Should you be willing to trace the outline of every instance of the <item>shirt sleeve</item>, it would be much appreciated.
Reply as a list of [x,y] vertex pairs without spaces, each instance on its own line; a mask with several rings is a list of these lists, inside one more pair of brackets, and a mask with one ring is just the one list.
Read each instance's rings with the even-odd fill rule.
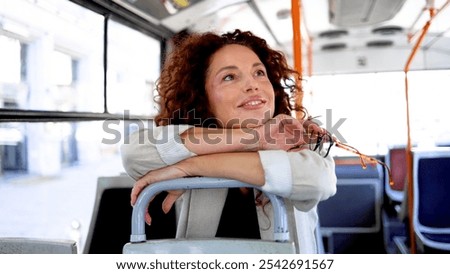
[[264,170],[265,182],[262,188],[263,191],[278,195],[284,197],[289,196],[292,190],[293,179],[291,175],[291,167],[290,163],[289,158],[286,152],[281,150],[263,150],[258,152]]
[[317,153],[309,150],[304,150],[297,152],[287,152],[280,150],[268,150],[266,151],[259,151],[261,161],[265,175],[265,184],[262,188],[262,190],[287,198],[293,201],[296,208],[302,211],[307,211],[315,207],[321,201],[327,199],[335,194],[336,190],[336,180],[334,160],[329,154],[325,159]]
[[188,150],[181,141],[180,134],[192,126],[186,125],[169,125],[167,126],[154,127],[147,129],[142,129],[131,134],[121,147],[122,162],[125,170],[129,176],[136,180],[143,176],[151,170],[159,169],[165,166],[171,165],[185,159],[197,155]]

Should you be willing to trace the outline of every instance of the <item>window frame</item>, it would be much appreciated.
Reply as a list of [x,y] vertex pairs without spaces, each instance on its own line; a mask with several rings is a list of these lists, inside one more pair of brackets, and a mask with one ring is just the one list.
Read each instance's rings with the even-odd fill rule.
[[69,0],[69,1],[88,9],[104,17],[103,50],[103,112],[91,112],[61,111],[34,110],[20,109],[10,109],[0,108],[0,123],[13,122],[44,122],[87,121],[92,121],[109,119],[124,120],[147,120],[153,118],[148,116],[132,115],[125,117],[122,115],[109,113],[107,102],[108,94],[107,90],[108,46],[108,29],[109,21],[113,20],[134,29],[159,41],[161,50],[160,57],[160,66],[161,68],[166,51],[166,42],[175,34],[164,27],[158,26],[139,17],[127,10],[111,1],[99,0]]

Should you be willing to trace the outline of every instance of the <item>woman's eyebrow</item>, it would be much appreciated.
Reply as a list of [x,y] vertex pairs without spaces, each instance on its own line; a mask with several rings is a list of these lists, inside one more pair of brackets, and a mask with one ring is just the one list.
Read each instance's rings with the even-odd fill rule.
[[[229,65],[231,66],[226,66],[221,68],[217,71],[215,75],[217,75],[221,72],[225,70],[234,69],[238,69],[238,67],[234,65]],[[255,63],[251,66],[254,67],[262,66],[264,67],[263,63],[259,62]]]
[[231,66],[226,66],[221,68],[217,71],[215,75],[217,75],[221,72],[225,70],[236,69],[238,69],[238,67],[234,65],[229,65]]

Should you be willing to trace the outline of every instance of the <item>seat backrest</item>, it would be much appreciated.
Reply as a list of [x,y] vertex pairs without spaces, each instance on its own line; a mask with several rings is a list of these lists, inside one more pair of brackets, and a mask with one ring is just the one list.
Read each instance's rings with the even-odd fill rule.
[[413,209],[413,226],[417,241],[420,243],[419,247],[421,252],[430,253],[450,252],[450,200],[448,196],[450,192],[450,148],[435,148],[431,150],[413,150],[413,192],[414,196]]
[[404,199],[404,191],[405,183],[407,178],[406,147],[401,146],[399,147],[393,147],[388,150],[385,161],[386,165],[390,168],[393,182],[392,186],[389,181],[389,176],[385,176],[385,191],[390,200],[401,203]]
[[379,179],[383,178],[383,170],[380,165],[368,164],[366,168],[361,165],[361,161],[359,157],[336,157],[335,160],[336,163],[335,168],[335,172],[337,179],[365,179],[370,178]]
[[71,240],[59,240],[41,239],[12,237],[10,238],[0,238],[0,254],[77,254],[77,246],[75,241]]
[[[105,254],[118,254],[122,253],[123,245],[129,241],[129,236],[131,233],[131,222],[132,208],[130,204],[130,196],[131,190],[134,184],[134,180],[127,175],[124,174],[119,176],[99,177],[97,181],[97,188],[95,202],[88,233],[82,253]],[[153,218],[158,219],[153,226],[146,226],[146,232],[155,239],[166,238],[170,238],[175,236],[175,215],[174,210],[165,215],[160,208],[163,196],[159,194],[148,208]]]
[[[332,197],[319,203],[318,210],[322,232],[326,234],[337,233],[369,233],[379,231],[381,226],[380,213],[383,200],[382,190],[383,186],[383,168],[379,165],[368,165],[365,169],[361,166],[359,158],[352,157],[343,159],[337,158],[336,163],[335,171],[337,179],[337,193]],[[336,208],[339,208],[339,214],[336,214]]]
[[450,228],[450,201],[449,197],[450,191],[450,148],[436,148],[432,150],[413,150],[414,198],[414,217],[420,228],[424,227],[440,229],[445,228]]
[[245,239],[241,240],[233,239],[178,239],[163,241],[147,241],[144,217],[146,207],[153,196],[162,191],[180,189],[203,189],[226,188],[249,187],[254,188],[254,186],[230,179],[202,177],[197,177],[193,178],[183,178],[165,181],[147,186],[140,194],[133,210],[131,223],[132,227],[131,231],[130,242],[124,245],[123,253],[164,253],[174,251],[178,253],[192,252],[199,253],[233,253],[254,253],[295,253],[295,247],[293,242],[290,242],[290,238],[288,227],[287,211],[282,198],[266,192],[266,195],[271,201],[273,212],[274,241],[270,242],[266,241]]

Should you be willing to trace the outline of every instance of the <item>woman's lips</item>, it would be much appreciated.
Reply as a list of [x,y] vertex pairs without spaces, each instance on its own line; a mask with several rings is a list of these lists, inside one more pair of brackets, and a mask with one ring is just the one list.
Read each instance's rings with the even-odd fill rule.
[[265,105],[266,101],[265,99],[261,98],[250,98],[246,100],[241,104],[237,107],[240,107],[248,109],[253,109],[258,108]]

